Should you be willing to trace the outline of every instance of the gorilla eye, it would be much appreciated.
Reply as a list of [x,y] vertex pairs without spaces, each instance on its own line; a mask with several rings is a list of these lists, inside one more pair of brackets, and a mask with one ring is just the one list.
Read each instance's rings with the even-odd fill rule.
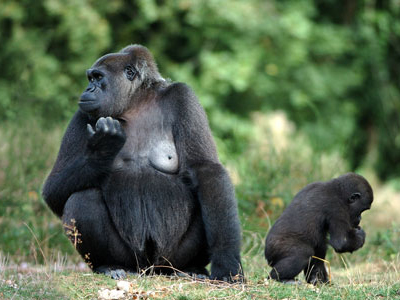
[[137,72],[136,68],[130,65],[129,65],[125,67],[124,71],[126,76],[128,80],[133,81],[137,73]]
[[97,73],[96,74],[95,72],[94,77],[97,81],[100,81],[103,77],[101,74]]
[[358,193],[354,193],[350,196],[349,201],[351,203],[352,203],[361,198],[361,194],[357,192]]
[[104,76],[102,72],[95,70],[89,70],[87,75],[88,79],[91,83],[94,83],[96,81],[98,82],[102,80]]

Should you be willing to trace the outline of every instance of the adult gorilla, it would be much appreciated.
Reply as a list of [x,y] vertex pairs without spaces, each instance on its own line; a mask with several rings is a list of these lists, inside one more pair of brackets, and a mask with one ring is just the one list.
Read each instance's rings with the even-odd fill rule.
[[240,229],[233,187],[226,171],[220,163],[205,113],[191,89],[183,83],[171,83],[162,78],[150,52],[143,46],[133,44],[116,53],[103,56],[86,72],[90,84],[80,97],[79,107],[67,129],[55,164],[44,185],[43,196],[52,211],[61,218],[71,239],[77,238],[70,231],[75,227],[80,241],[73,240],[78,251],[95,272],[108,274],[116,278],[125,276],[125,271],[136,272],[150,267],[163,274],[171,273],[172,268],[195,274],[207,274],[206,266],[211,260],[211,279],[230,280],[241,277],[240,248]]

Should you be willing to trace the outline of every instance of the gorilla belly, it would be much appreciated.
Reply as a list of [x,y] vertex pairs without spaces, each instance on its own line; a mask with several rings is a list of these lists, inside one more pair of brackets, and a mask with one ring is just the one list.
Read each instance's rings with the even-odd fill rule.
[[112,219],[119,234],[137,256],[145,255],[147,261],[157,262],[157,258],[162,257],[168,258],[177,249],[188,230],[193,218],[195,202],[193,194],[189,187],[185,185],[178,174],[179,168],[179,159],[172,133],[171,125],[167,122],[159,106],[150,102],[129,111],[123,115],[124,123],[124,128],[127,138],[123,147],[117,155],[114,161],[112,174],[104,191],[104,198]]
[[121,237],[138,256],[145,256],[146,260],[156,264],[160,257],[169,258],[177,248],[188,230],[193,216],[195,201],[189,188],[175,175],[166,175],[149,167],[142,169],[142,172],[128,175],[124,172],[114,172],[110,178],[104,192],[104,198],[114,224]]

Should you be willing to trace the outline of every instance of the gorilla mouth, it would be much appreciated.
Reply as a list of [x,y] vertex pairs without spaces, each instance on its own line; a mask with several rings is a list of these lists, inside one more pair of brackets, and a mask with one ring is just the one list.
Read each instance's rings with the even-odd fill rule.
[[353,223],[353,227],[359,229],[360,227],[359,225],[361,221],[361,216],[357,216],[359,217],[356,217]]
[[84,100],[80,100],[78,104],[81,109],[86,112],[92,112],[96,110],[99,106],[97,102],[98,101]]

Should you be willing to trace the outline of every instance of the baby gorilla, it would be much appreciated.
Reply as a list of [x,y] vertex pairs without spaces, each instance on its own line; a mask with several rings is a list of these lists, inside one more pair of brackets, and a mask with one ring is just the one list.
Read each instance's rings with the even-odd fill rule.
[[366,179],[359,175],[353,173],[349,173],[326,182],[316,182],[308,185],[300,191],[278,219],[269,232],[266,241],[265,256],[269,264],[273,268],[270,274],[270,278],[281,281],[291,281],[303,270],[308,283],[315,284],[319,282],[324,283],[329,282],[324,263],[321,259],[325,258],[327,247],[327,236],[329,232],[329,244],[339,253],[355,251],[363,246],[365,239],[365,233],[359,225],[362,212],[370,208],[373,200],[373,191]]

